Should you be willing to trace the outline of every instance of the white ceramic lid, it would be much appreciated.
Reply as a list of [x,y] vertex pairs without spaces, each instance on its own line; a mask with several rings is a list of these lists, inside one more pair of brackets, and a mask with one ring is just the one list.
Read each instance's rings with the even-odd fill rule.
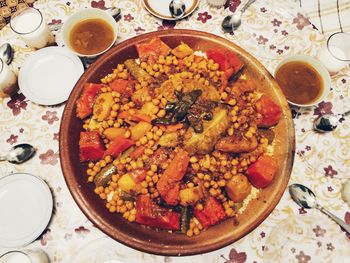
[[45,229],[48,224],[51,217],[53,206],[53,202],[52,195],[48,186],[42,179],[36,176],[24,173],[16,173],[0,178],[0,247],[17,247],[26,245],[38,238]]
[[83,65],[80,59],[65,48],[59,47],[47,47],[37,51],[25,60],[20,70],[18,81],[21,92],[30,100],[38,104],[45,105],[55,105],[63,102],[67,100],[74,86],[84,71]]

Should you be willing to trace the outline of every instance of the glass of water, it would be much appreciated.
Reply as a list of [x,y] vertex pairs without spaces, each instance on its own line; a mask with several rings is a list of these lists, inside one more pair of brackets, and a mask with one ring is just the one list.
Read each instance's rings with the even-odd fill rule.
[[29,8],[22,9],[16,12],[11,16],[10,25],[11,29],[20,36],[29,47],[40,49],[54,42],[54,37],[47,24],[45,21],[43,16],[40,10],[34,8],[28,7]]
[[350,63],[350,50],[349,46],[350,40],[350,34],[342,32],[338,32],[331,35],[327,40],[327,44],[320,49],[316,57],[322,62],[322,64],[326,67],[330,74],[335,74]]
[[13,251],[10,251],[0,256],[0,263],[50,263],[49,259],[47,255],[43,250],[39,249],[28,249],[21,251],[17,250]]

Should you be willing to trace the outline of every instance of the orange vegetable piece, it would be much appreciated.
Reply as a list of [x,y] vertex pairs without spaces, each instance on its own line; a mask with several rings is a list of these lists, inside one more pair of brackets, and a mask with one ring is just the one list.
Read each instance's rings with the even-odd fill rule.
[[257,122],[258,127],[269,127],[278,124],[279,121],[282,115],[282,111],[279,105],[272,101],[268,96],[264,95],[263,94],[257,103],[257,112],[261,114],[262,118],[258,120],[258,124]]
[[249,180],[251,184],[257,188],[264,188],[268,186],[273,180],[274,177],[278,170],[278,165],[276,160],[272,157],[267,155],[262,155],[264,156],[259,157],[259,159],[251,165],[249,167],[246,172],[248,176],[248,180]]
[[179,191],[179,183],[185,174],[187,167],[189,163],[189,156],[187,152],[181,149],[180,149],[173,160],[170,163],[159,180],[156,187],[161,196],[167,204],[171,205],[175,205],[178,203]]

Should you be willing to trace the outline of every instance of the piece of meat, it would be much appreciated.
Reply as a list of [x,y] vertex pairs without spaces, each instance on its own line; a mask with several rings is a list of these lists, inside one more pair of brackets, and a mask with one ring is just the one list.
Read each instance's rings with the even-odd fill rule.
[[215,146],[215,149],[225,152],[235,153],[239,153],[250,152],[256,149],[258,145],[258,142],[256,137],[249,138],[249,139],[242,136],[228,136],[219,140]]

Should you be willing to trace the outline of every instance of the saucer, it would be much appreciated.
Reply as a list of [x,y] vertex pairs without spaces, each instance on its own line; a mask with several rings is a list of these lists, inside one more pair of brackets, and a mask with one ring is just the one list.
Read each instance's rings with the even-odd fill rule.
[[16,173],[0,178],[0,209],[1,213],[0,218],[0,247],[16,247],[23,246],[32,242],[40,236],[47,226],[51,217],[53,206],[53,202],[52,195],[48,186],[41,178],[30,174],[22,173]]
[[83,65],[80,59],[65,48],[59,47],[49,47],[38,50],[24,61],[19,73],[18,82],[21,92],[31,101],[41,105],[54,105],[62,103],[67,100],[75,84],[83,73],[84,69]]
[[159,18],[167,20],[178,20],[186,17],[193,13],[194,11],[197,7],[199,3],[199,0],[183,0],[183,1],[186,6],[186,8],[184,16],[180,18],[176,18],[172,17],[170,12],[169,9],[169,5],[171,1],[172,0],[160,0],[162,1],[156,0],[143,0],[144,6],[151,14]]

